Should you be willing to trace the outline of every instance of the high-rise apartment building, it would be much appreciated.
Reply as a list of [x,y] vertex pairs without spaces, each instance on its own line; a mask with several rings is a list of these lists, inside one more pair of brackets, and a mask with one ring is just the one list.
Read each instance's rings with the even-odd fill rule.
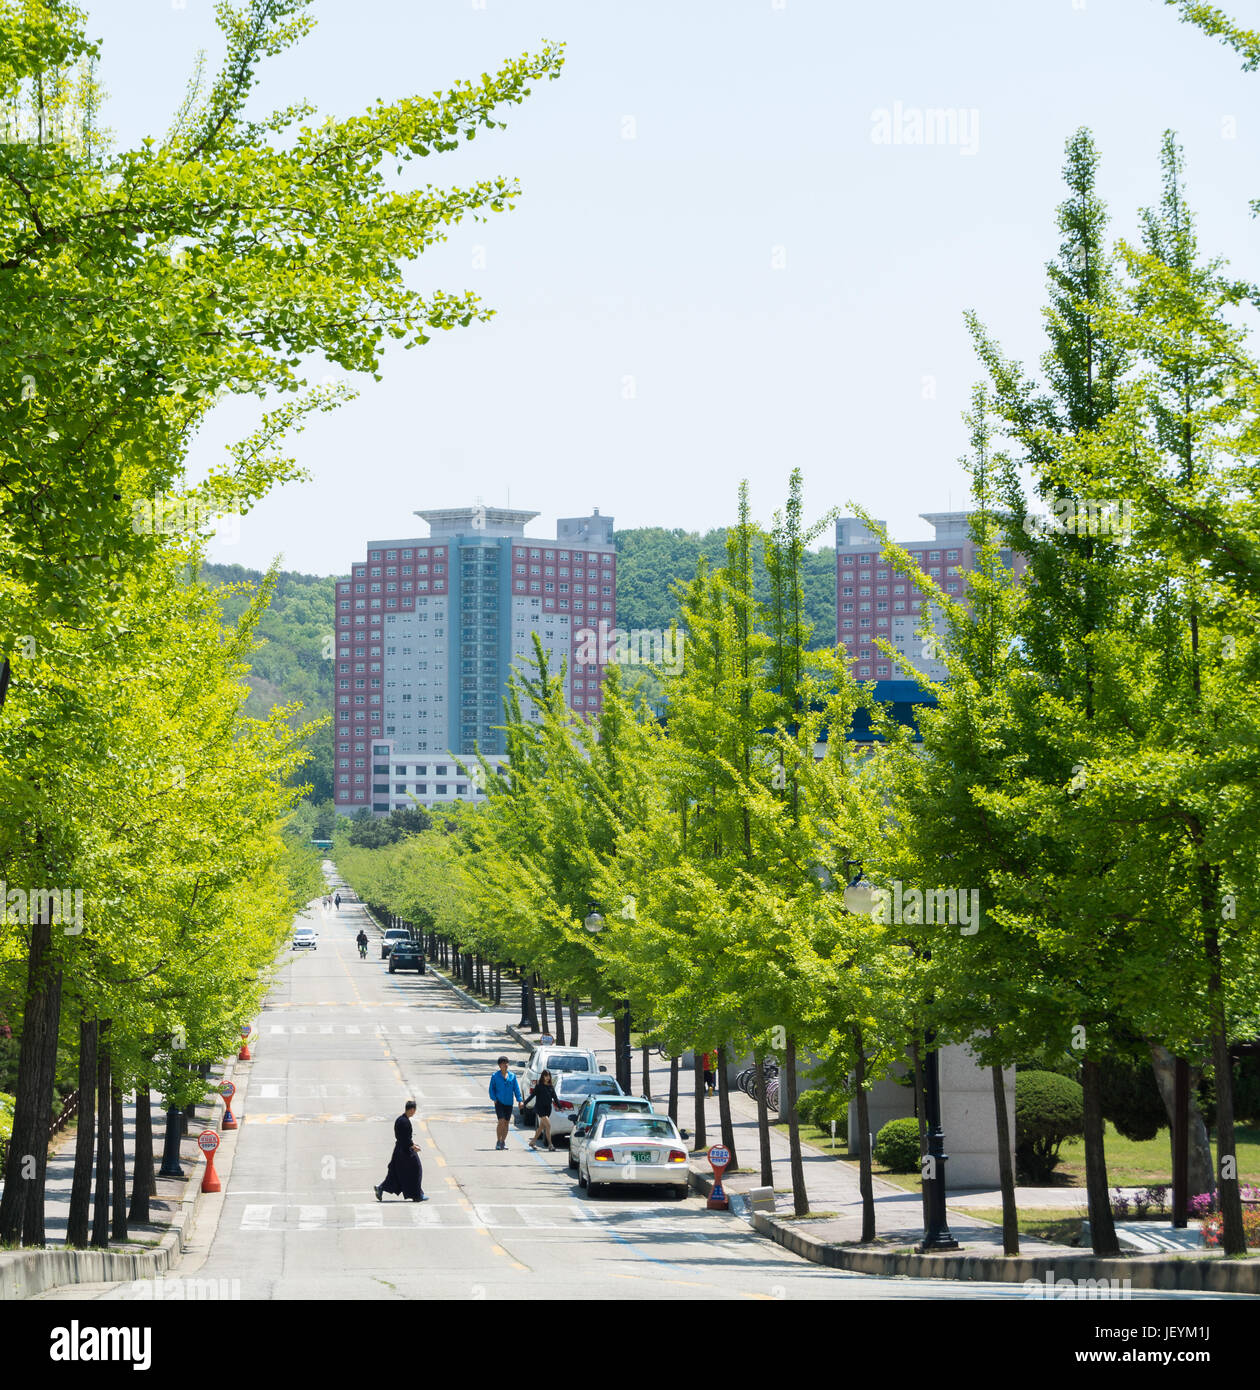
[[482,795],[477,779],[460,772],[458,762],[475,769],[478,749],[493,765],[504,756],[502,703],[511,670],[533,656],[536,632],[555,672],[565,663],[565,694],[570,707],[584,716],[600,712],[606,646],[589,638],[604,623],[616,625],[616,565],[612,518],[598,515],[559,520],[555,540],[526,537],[523,528],[539,513],[478,506],[415,513],[429,525],[429,537],[368,542],[365,559],[337,587],[334,786],[337,811],[350,815],[365,806],[378,814],[412,804],[412,796],[427,805]]
[[[879,541],[858,518],[840,518],[836,524],[837,578],[837,641],[847,652],[859,680],[884,680],[897,678],[900,669],[873,645],[876,638],[884,638],[918,670],[936,681],[947,677],[947,669],[940,659],[946,624],[940,611],[929,613],[933,635],[926,640],[918,635],[927,608],[932,609],[918,589],[899,575],[881,558]],[[899,542],[948,595],[966,600],[965,573],[975,566],[978,549],[971,537],[969,512],[920,514],[936,533],[933,540]],[[1002,560],[1021,575],[1025,564],[1024,557],[1003,549]]]

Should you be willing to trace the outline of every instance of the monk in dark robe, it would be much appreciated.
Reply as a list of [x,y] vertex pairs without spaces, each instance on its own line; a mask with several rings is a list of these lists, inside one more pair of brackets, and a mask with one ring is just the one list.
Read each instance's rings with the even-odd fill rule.
[[395,1143],[386,1176],[382,1183],[374,1188],[376,1199],[381,1202],[383,1192],[400,1195],[409,1200],[418,1201],[428,1200],[422,1190],[422,1166],[418,1147],[413,1140],[412,1117],[416,1110],[416,1102],[408,1100],[403,1113],[394,1121]]

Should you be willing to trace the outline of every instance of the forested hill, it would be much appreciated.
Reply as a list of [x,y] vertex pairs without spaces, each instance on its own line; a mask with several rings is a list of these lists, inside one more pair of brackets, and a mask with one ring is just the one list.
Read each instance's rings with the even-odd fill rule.
[[[284,571],[279,574],[268,610],[261,616],[256,635],[265,642],[250,658],[252,671],[247,679],[253,691],[246,705],[246,713],[261,718],[272,706],[301,700],[304,706],[300,719],[304,722],[331,713],[334,672],[330,643],[334,629],[335,579]],[[223,595],[221,605],[227,622],[235,622],[247,605],[263,573],[236,565],[204,564],[200,576],[209,585],[248,584],[250,588]],[[316,757],[301,772],[299,779],[312,785],[312,799],[322,801],[332,796],[332,743],[331,728],[313,736],[309,747]]]
[[[703,534],[675,529],[641,528],[616,532],[618,555],[617,612],[618,627],[629,630],[637,628],[666,629],[678,616],[678,602],[675,593],[676,581],[686,582],[694,577],[699,558],[704,555],[714,567],[725,563],[727,530],[723,527]],[[832,547],[806,553],[804,567],[805,612],[814,629],[810,646],[817,647],[836,643],[836,560]],[[759,546],[755,552],[755,592],[763,602],[769,599],[768,581]]]

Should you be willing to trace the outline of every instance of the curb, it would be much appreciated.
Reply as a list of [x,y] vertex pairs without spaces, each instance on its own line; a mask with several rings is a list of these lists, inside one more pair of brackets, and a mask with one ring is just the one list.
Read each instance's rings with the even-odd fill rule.
[[426,972],[430,974],[442,984],[455,993],[464,1001],[483,1012],[489,1012],[492,1006],[480,1000],[469,994],[430,962],[426,960]]
[[[933,1255],[866,1250],[821,1242],[761,1212],[752,1212],[752,1228],[798,1256],[828,1267],[875,1275],[1014,1283],[1034,1282],[1050,1289],[1056,1279],[1130,1281],[1133,1288],[1141,1288],[1260,1295],[1260,1258],[1242,1262],[1188,1258],[1101,1259],[1090,1256],[1063,1258],[1041,1256]],[[692,1178],[699,1191],[706,1180],[693,1173]]]
[[[115,1283],[151,1278],[172,1268],[179,1260],[195,1228],[200,1206],[202,1160],[200,1154],[191,1161],[195,1166],[186,1179],[187,1187],[156,1250],[118,1250],[87,1248],[32,1249],[0,1253],[0,1302],[24,1300],[58,1287],[89,1283]],[[234,1053],[216,1080],[206,1079],[213,1088],[230,1079],[238,1057]],[[214,1102],[210,1102],[210,1117],[202,1123],[202,1131],[218,1128]]]

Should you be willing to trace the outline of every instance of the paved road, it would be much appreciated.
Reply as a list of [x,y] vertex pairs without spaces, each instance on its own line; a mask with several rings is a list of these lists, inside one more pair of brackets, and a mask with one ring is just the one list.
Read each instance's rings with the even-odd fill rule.
[[[433,977],[388,973],[375,944],[366,961],[359,961],[352,937],[366,917],[358,906],[344,904],[339,914],[313,911],[321,935],[316,953],[293,954],[261,1015],[253,1065],[239,1070],[241,1129],[221,1149],[225,1192],[208,1198],[192,1245],[173,1275],[217,1282],[222,1296],[250,1299],[549,1298],[899,1299],[1024,1297],[1020,1286],[877,1278],[822,1269],[753,1234],[738,1217],[705,1211],[702,1201],[641,1192],[590,1199],[577,1189],[562,1149],[551,1155],[527,1150],[528,1131],[510,1130],[507,1152],[497,1152],[486,1082],[500,1051],[519,1061],[522,1049]],[[415,1097],[428,1203],[373,1199],[392,1146],[392,1124],[407,1097]],[[119,1286],[60,1290],[51,1297],[128,1298],[135,1289]]]

